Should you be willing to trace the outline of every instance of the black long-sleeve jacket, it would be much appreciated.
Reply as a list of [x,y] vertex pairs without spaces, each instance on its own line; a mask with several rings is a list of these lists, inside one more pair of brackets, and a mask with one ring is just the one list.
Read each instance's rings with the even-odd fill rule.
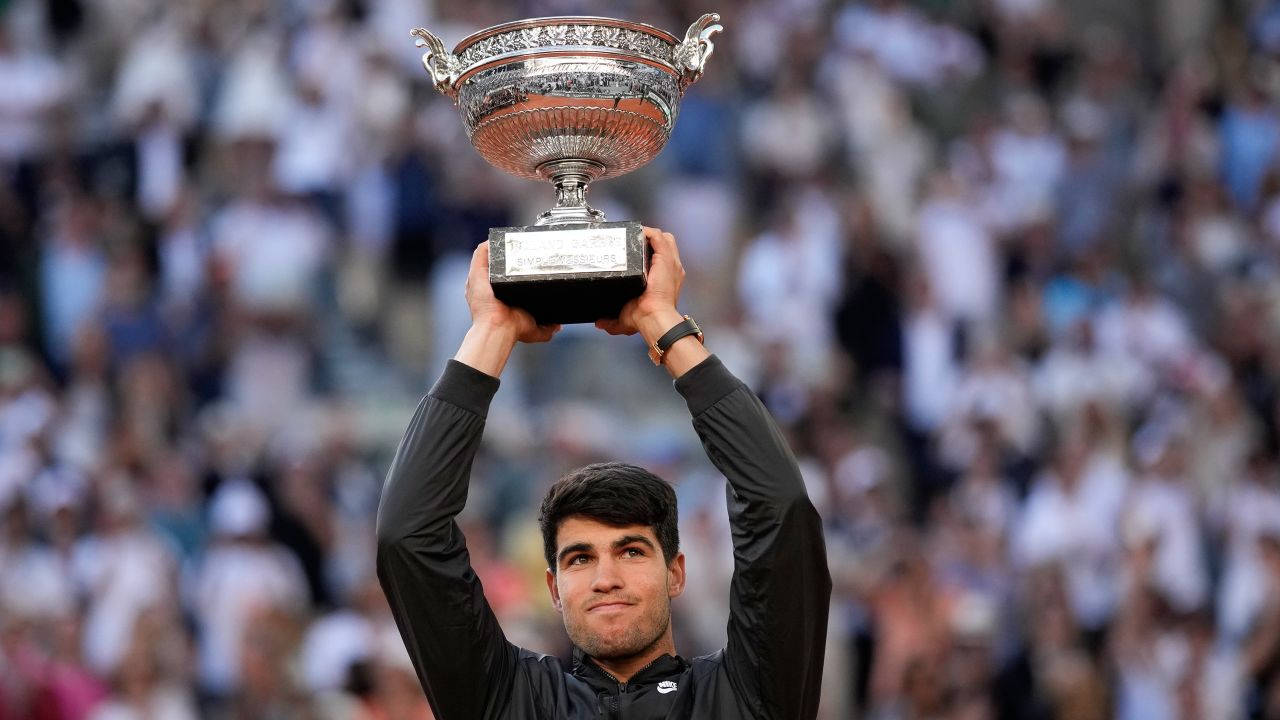
[[440,720],[553,719],[761,718],[799,720],[816,716],[831,585],[819,517],[808,498],[794,458],[760,400],[713,356],[680,377],[674,385],[686,400],[708,457],[726,477],[735,561],[726,649],[691,660],[665,655],[621,684],[578,651],[571,664],[508,643],[484,596],[454,517],[464,508],[472,462],[479,445],[486,413],[499,381],[460,363],[452,362],[419,407],[399,447],[383,491],[378,520],[378,574],[419,677]]

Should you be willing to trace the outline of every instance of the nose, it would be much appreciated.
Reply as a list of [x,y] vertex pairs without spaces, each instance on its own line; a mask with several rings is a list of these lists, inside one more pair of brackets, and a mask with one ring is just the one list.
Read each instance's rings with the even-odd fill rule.
[[612,558],[603,558],[596,565],[596,573],[593,578],[591,588],[594,592],[605,593],[622,588],[624,584],[622,576],[617,565]]

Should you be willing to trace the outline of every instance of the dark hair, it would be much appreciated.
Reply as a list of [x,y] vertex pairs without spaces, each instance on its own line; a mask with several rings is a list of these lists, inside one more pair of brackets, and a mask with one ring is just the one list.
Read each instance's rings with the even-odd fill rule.
[[558,528],[564,520],[573,516],[580,516],[612,526],[644,525],[652,528],[661,548],[665,561],[670,562],[679,550],[678,516],[676,494],[668,482],[641,467],[618,462],[592,464],[570,472],[554,483],[543,499],[540,508],[539,523],[544,545],[544,557],[553,573],[557,570],[555,557]]

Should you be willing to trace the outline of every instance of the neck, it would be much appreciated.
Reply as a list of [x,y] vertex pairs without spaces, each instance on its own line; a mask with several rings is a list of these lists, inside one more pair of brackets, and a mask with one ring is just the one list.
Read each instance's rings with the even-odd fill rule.
[[675,655],[674,643],[669,631],[652,645],[643,651],[632,656],[606,659],[588,656],[597,666],[621,683],[626,683],[640,671],[664,655]]

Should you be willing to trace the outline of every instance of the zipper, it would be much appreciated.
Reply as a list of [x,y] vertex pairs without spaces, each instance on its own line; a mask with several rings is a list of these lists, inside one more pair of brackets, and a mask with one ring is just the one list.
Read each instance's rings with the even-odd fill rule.
[[[619,686],[619,694],[624,694],[627,692],[629,683],[618,680],[614,675],[605,670],[597,664],[593,662],[598,670]],[[632,676],[633,678],[639,675],[665,657],[660,655],[638,670]]]
[[627,689],[627,683],[621,681],[609,672],[605,670],[597,665],[597,669],[617,685],[619,689],[619,694],[625,694]]

